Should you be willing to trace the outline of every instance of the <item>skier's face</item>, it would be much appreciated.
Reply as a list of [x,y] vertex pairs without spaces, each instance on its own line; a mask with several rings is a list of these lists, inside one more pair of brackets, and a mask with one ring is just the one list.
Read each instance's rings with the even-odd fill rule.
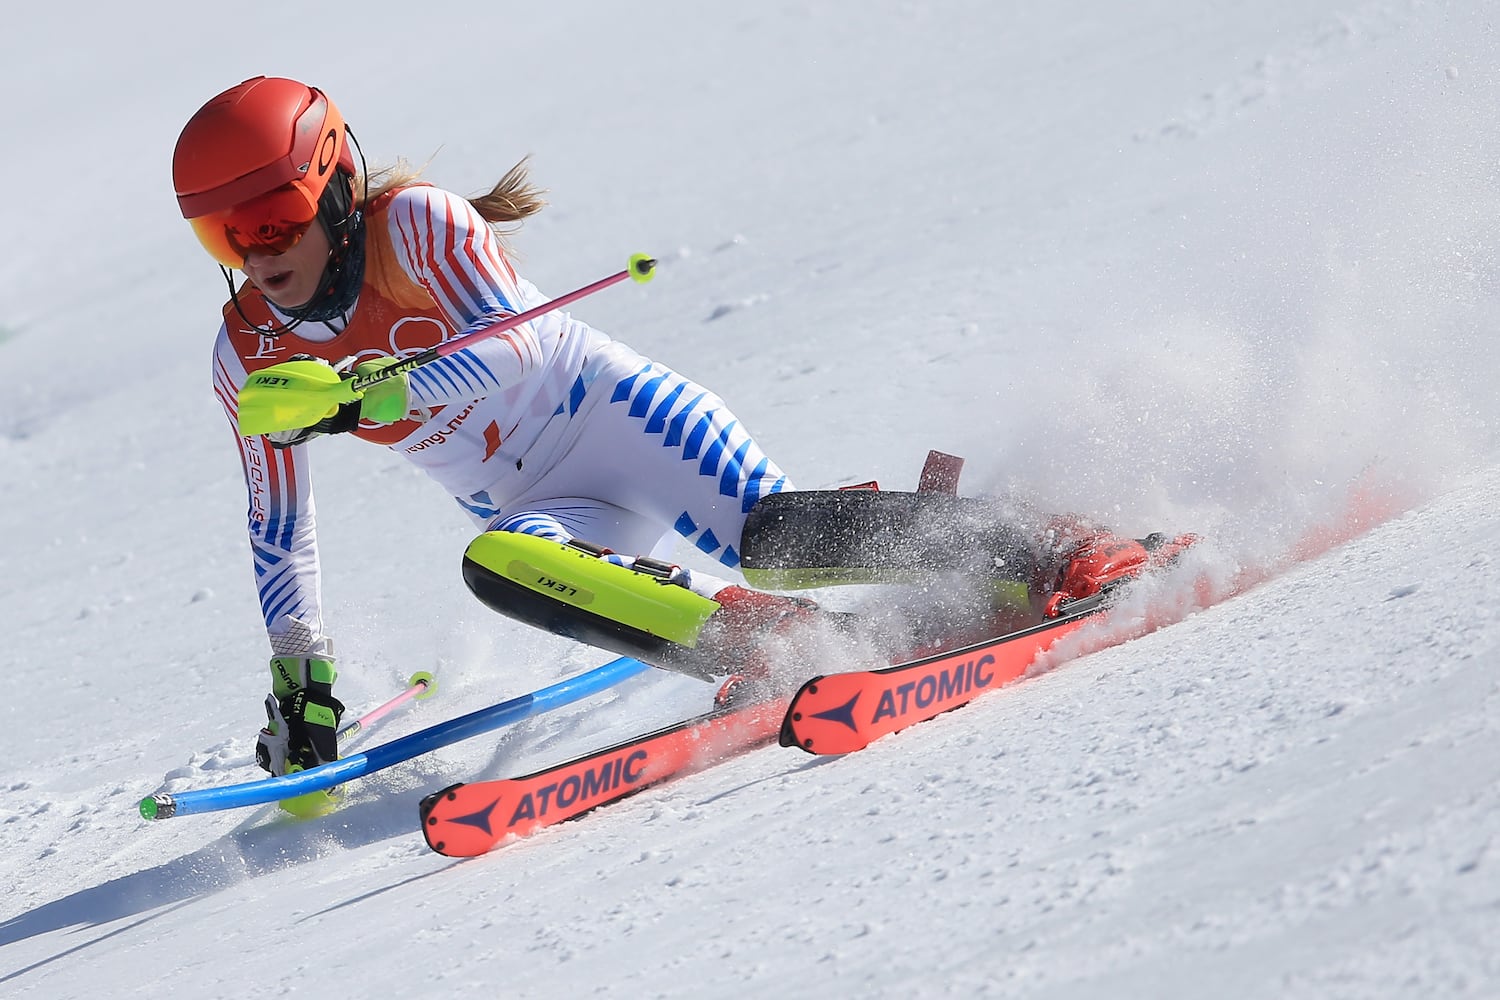
[[320,225],[314,224],[300,240],[286,252],[278,254],[252,249],[244,260],[243,272],[271,302],[283,309],[295,309],[307,303],[317,291],[327,264],[331,246],[327,236]]

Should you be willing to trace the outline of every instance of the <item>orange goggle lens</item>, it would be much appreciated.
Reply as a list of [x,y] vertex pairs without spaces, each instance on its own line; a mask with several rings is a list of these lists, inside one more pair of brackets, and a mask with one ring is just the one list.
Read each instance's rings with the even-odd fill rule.
[[307,232],[316,218],[318,207],[317,201],[300,182],[296,181],[226,210],[189,220],[195,235],[212,257],[227,268],[241,269],[250,252],[284,253],[296,245]]

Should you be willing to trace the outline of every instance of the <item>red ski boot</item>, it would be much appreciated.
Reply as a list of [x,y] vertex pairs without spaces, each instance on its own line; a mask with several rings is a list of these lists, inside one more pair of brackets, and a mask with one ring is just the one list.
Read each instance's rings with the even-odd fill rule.
[[1086,537],[1065,557],[1044,607],[1044,615],[1049,618],[1057,617],[1071,604],[1138,576],[1143,572],[1171,564],[1189,547],[1197,541],[1197,535],[1183,534],[1170,539],[1158,532],[1141,539],[1123,538],[1106,531],[1098,531]]
[[769,683],[771,678],[771,662],[761,649],[766,640],[787,634],[802,624],[811,622],[818,616],[818,605],[811,600],[783,596],[732,585],[713,595],[720,607],[708,620],[700,634],[700,648],[722,650],[727,663],[735,664],[736,672],[727,677],[715,698],[715,706],[723,708],[750,695],[753,690]]

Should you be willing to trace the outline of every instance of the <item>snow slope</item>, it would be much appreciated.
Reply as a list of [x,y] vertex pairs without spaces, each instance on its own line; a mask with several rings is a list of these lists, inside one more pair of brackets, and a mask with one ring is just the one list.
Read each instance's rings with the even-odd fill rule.
[[[573,996],[1500,996],[1496,641],[1498,448],[1496,30],[1483,5],[1405,0],[862,3],[428,4],[420,12],[375,0],[355,12],[275,2],[236,12],[170,0],[145,10],[33,6],[7,11],[0,43],[9,250],[0,259],[0,593],[8,684],[0,738],[0,995],[33,998],[298,994]],[[967,489],[1010,489],[1135,530],[1194,528],[1211,537],[1179,574],[1137,595],[1126,620],[1179,623],[1081,658],[849,758],[821,760],[773,747],[468,863],[428,854],[415,828],[415,800],[447,782],[521,772],[705,705],[703,684],[652,674],[589,703],[362,781],[337,815],[296,825],[264,809],[143,824],[133,812],[141,794],[250,778],[265,659],[243,537],[238,464],[206,375],[221,286],[174,211],[168,162],[178,129],[203,99],[260,71],[299,76],[329,88],[374,160],[431,158],[430,180],[472,193],[526,153],[553,203],[520,237],[525,272],[554,293],[615,270],[636,249],[664,260],[652,286],[606,291],[577,313],[718,390],[803,487],[865,479],[909,489],[928,447],[967,455]],[[416,668],[435,669],[444,693],[387,728],[388,737],[526,691],[599,662],[599,654],[496,620],[467,596],[455,570],[470,529],[441,493],[386,452],[331,440],[317,454],[326,592],[350,703],[373,705]]]

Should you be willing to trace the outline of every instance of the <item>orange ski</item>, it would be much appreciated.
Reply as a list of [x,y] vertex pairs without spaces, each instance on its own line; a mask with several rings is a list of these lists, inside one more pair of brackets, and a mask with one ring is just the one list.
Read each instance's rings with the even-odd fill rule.
[[964,705],[981,694],[1022,677],[1037,657],[1056,641],[1076,630],[1105,605],[1102,594],[1075,603],[1064,616],[1000,637],[888,667],[819,676],[805,682],[792,699],[781,728],[780,744],[796,746],[815,754],[841,754],[860,750],[876,739]]
[[428,845],[438,853],[454,857],[470,857],[484,854],[507,839],[527,836],[540,828],[563,822],[662,782],[710,767],[736,754],[774,741],[786,708],[785,699],[716,711],[522,777],[457,784],[427,796],[420,804],[422,829]]

